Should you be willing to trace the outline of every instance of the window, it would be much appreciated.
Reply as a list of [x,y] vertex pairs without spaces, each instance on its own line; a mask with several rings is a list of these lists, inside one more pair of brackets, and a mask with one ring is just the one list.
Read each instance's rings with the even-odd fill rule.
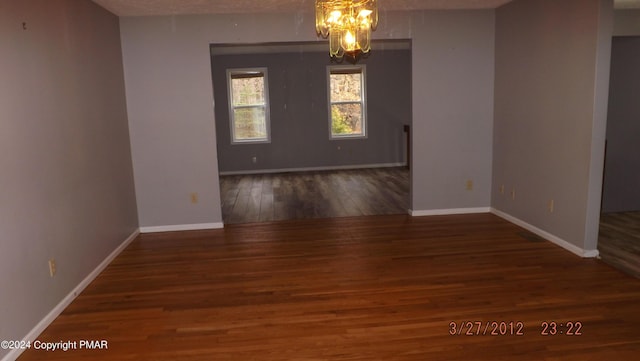
[[365,74],[365,65],[358,66],[328,66],[329,90],[329,118],[331,139],[366,137],[366,117]]
[[269,125],[269,114],[267,68],[255,68],[253,69],[228,69],[227,74],[229,98],[229,106],[231,135],[232,143],[236,144],[243,143],[270,142]]

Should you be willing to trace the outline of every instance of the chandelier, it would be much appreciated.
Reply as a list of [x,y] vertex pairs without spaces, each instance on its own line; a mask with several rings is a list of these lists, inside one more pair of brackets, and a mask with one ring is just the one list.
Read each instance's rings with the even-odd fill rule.
[[341,59],[345,54],[355,60],[360,54],[369,52],[371,47],[371,32],[377,28],[378,18],[377,0],[316,0],[316,33],[324,38],[329,38],[330,56]]

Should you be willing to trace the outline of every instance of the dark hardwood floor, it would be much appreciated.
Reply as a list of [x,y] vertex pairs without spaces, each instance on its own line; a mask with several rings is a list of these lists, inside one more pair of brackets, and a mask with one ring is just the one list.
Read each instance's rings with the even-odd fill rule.
[[548,242],[532,242],[520,236],[524,230],[491,214],[415,217],[404,215],[351,217],[229,225],[220,230],[143,234],[132,242],[39,337],[40,341],[108,340],[108,350],[26,351],[19,360],[155,360],[417,360],[505,360],[536,361],[635,360],[640,354],[640,281],[595,259],[582,259]]
[[409,170],[403,167],[383,168],[267,174],[247,175],[229,175],[220,177],[223,220],[225,224],[260,222],[279,220],[391,214],[406,214],[409,208]]
[[602,260],[621,270],[634,276],[640,279],[640,211],[633,212],[607,213],[601,215],[598,247]]

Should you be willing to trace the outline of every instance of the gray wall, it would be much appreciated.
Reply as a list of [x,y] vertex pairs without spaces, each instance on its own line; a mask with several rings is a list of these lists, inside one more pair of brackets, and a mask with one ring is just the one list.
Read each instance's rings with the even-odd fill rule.
[[[569,0],[560,2],[552,0],[517,0],[496,10],[496,78],[492,206],[585,250],[595,250],[601,185],[608,85],[608,73],[613,14],[611,1],[587,0]],[[555,200],[554,213],[548,211],[548,201]],[[516,191],[515,201],[509,196],[512,189]],[[506,187],[503,195],[499,190],[502,185]]]
[[[491,184],[494,76],[494,10],[477,11],[439,11],[416,13],[412,21],[413,31],[412,54],[413,138],[412,179],[412,208],[413,212],[489,207]],[[467,180],[472,180],[474,184],[472,192],[465,189]]]
[[640,9],[620,9],[614,11],[614,25],[613,36],[631,36],[640,35]]
[[603,212],[614,212],[640,210],[640,65],[640,37],[614,37],[612,47],[611,73],[607,127],[607,151],[603,192]]
[[[375,50],[367,59],[361,59],[358,63],[366,66],[367,104],[367,139],[329,140],[326,67],[330,64],[328,53],[302,51],[297,53],[218,55],[212,57],[213,84],[216,104],[215,110],[219,172],[231,172],[294,168],[347,166],[351,165],[402,164],[405,160],[406,146],[403,125],[411,123],[411,52],[407,50]],[[249,67],[267,67],[268,73],[270,108],[271,142],[259,144],[231,144],[226,70],[230,68],[245,68]],[[251,162],[255,155],[257,163]]]
[[[209,44],[316,41],[313,15],[309,13],[284,14],[152,17],[121,18],[122,43],[137,199],[141,227],[221,222],[219,186],[210,53]],[[494,11],[444,11],[399,13],[387,12],[374,35],[377,39],[412,39],[412,113],[413,121],[412,202],[414,210],[475,207],[489,207],[491,171],[493,80],[493,42]],[[476,186],[473,191],[465,191],[465,181],[472,178]],[[191,204],[189,195],[192,191],[199,193],[199,204]]]
[[[100,263],[138,228],[125,100],[118,18],[89,1],[63,0],[40,0],[24,1],[0,0],[0,207],[0,340],[20,340]],[[57,262],[57,276],[49,277],[48,260],[53,257]],[[0,350],[0,359],[7,354],[7,350]]]

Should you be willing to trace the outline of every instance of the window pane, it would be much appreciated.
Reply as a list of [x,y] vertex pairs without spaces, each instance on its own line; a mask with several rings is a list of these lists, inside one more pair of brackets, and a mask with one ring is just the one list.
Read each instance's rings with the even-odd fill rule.
[[264,104],[264,79],[261,75],[260,77],[247,77],[235,78],[233,76],[231,80],[232,84],[232,98],[234,106]]
[[229,101],[229,113],[232,143],[270,142],[269,131],[269,105],[267,68],[245,68],[243,69],[228,69],[227,74]]
[[361,101],[361,73],[339,74],[330,74],[331,102],[348,101]]
[[247,108],[234,109],[234,130],[235,140],[246,140],[267,139],[267,133],[264,107],[251,107]]
[[361,103],[349,103],[345,104],[331,104],[332,130],[332,135],[357,135],[362,134],[362,107]]

